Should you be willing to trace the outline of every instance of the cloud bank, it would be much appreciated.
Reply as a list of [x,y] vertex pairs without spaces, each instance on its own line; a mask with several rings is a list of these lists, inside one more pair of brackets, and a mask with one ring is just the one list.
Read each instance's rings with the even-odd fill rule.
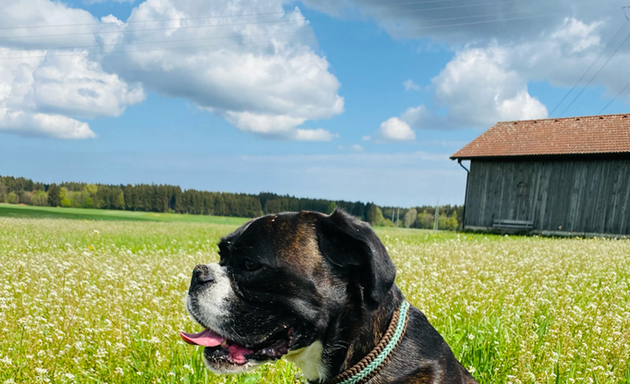
[[[499,121],[533,119],[549,117],[550,110],[539,100],[530,94],[528,86],[531,81],[546,81],[557,87],[572,87],[605,47],[611,37],[603,22],[595,20],[589,23],[573,18],[565,18],[559,25],[541,33],[535,38],[521,41],[503,42],[496,37],[484,42],[458,47],[452,59],[439,74],[431,80],[430,90],[432,94],[431,103],[409,108],[400,115],[400,119],[415,129],[427,129],[446,130],[464,128],[486,129]],[[620,90],[619,75],[630,61],[630,53],[621,49],[596,79],[594,83],[604,87],[604,96],[613,96]],[[596,68],[585,77],[584,83],[594,74]],[[564,109],[563,105],[554,114],[558,117]],[[603,64],[602,59],[595,68]]]
[[[280,0],[207,2],[196,0],[165,1],[148,0],[135,7],[127,21],[121,21],[110,15],[98,21],[87,12],[46,0],[19,1],[9,0],[0,16],[0,24],[19,27],[11,30],[0,41],[0,112],[0,130],[26,136],[41,135],[62,138],[87,138],[95,136],[88,124],[77,119],[120,116],[128,106],[143,102],[147,90],[167,96],[187,99],[199,107],[224,118],[240,130],[266,138],[286,140],[326,141],[337,136],[325,129],[304,129],[298,127],[308,120],[328,119],[343,112],[344,100],[338,93],[340,82],[330,73],[328,60],[312,51],[315,39],[308,23],[298,9],[285,13]],[[55,28],[33,28],[46,25],[68,25]]]

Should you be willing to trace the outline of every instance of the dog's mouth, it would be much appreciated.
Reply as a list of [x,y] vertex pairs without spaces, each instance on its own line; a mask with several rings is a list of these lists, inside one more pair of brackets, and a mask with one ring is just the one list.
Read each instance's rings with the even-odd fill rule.
[[180,335],[186,343],[205,347],[204,354],[205,358],[210,362],[215,361],[240,366],[247,364],[249,362],[261,362],[280,359],[283,355],[287,354],[296,341],[297,335],[293,328],[286,325],[282,325],[281,330],[271,334],[261,343],[250,345],[243,345],[222,336],[208,328],[198,333],[189,333],[181,332]]

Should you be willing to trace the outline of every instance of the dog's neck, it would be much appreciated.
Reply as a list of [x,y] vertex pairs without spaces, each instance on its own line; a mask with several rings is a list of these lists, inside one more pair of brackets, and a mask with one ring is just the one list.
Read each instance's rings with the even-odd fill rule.
[[387,296],[375,310],[369,310],[363,307],[357,308],[351,308],[341,316],[331,333],[332,338],[324,344],[323,359],[328,368],[328,377],[319,379],[327,379],[335,376],[353,366],[372,351],[384,335],[390,323],[394,312],[400,307],[403,297],[398,287],[394,285]]

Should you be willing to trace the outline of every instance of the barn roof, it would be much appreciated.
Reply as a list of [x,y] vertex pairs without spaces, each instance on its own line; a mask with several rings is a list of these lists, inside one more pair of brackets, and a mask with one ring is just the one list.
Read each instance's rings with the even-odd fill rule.
[[490,157],[563,155],[609,154],[630,153],[630,114],[616,114],[614,115],[604,115],[519,121],[499,122],[450,157],[452,159],[466,159]]

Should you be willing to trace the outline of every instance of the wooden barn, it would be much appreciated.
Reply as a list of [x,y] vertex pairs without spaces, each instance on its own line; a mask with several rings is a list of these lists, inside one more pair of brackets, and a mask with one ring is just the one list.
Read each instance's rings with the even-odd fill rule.
[[596,236],[603,235],[630,235],[630,114],[607,115],[508,122],[499,122],[450,157],[455,161],[470,160],[465,196],[464,229],[475,230],[526,230],[539,234]]

